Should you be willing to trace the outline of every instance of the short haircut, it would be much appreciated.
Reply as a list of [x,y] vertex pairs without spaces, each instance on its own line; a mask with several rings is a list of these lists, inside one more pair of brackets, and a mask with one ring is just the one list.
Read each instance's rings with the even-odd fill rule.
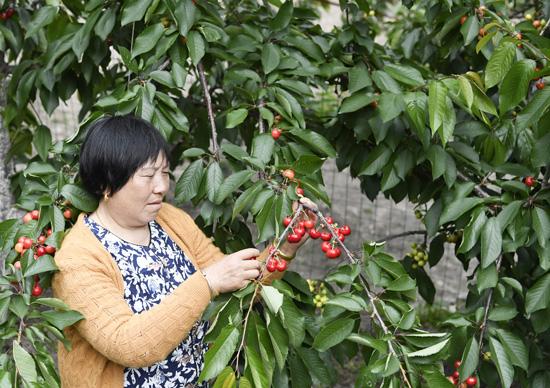
[[83,186],[87,191],[98,199],[106,193],[112,195],[122,188],[139,168],[149,161],[155,161],[159,154],[163,154],[167,161],[170,153],[168,144],[160,132],[151,123],[132,115],[102,117],[94,122],[89,128],[85,139],[81,147],[79,173]]

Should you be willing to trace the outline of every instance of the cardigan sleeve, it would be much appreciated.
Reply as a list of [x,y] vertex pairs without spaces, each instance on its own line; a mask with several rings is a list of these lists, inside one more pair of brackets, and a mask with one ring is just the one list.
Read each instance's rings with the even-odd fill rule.
[[95,349],[109,359],[126,367],[145,367],[165,359],[169,354],[188,334],[191,328],[200,317],[210,301],[210,294],[207,282],[198,271],[187,279],[171,294],[167,296],[157,305],[148,310],[138,314],[134,314],[123,297],[123,293],[117,286],[111,270],[98,259],[90,254],[78,255],[78,248],[74,248],[74,256],[67,256],[62,260],[57,260],[60,271],[55,274],[52,285],[55,296],[67,303],[71,309],[79,311],[85,318],[74,325],[85,340],[91,344]]

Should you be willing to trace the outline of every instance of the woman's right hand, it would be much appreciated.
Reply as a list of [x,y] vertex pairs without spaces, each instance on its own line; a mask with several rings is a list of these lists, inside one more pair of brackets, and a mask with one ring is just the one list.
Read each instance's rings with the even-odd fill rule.
[[247,248],[225,256],[220,260],[202,270],[208,281],[210,286],[216,294],[234,291],[243,288],[252,280],[257,278],[260,273],[261,263],[254,259],[260,254],[259,250],[252,248]]

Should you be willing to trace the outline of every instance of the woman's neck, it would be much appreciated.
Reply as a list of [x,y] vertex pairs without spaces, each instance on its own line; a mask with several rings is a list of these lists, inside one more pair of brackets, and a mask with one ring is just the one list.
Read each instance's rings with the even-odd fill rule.
[[150,238],[149,224],[135,226],[126,224],[112,213],[104,203],[101,201],[98,207],[90,216],[94,221],[98,222],[101,226],[122,239],[129,242],[140,245],[148,245]]

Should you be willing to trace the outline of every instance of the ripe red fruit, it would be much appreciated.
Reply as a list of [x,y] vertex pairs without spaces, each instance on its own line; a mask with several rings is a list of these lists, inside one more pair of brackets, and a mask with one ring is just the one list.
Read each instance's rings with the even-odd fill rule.
[[72,213],[70,209],[66,209],[63,213],[64,218],[67,219],[71,219],[72,217]]
[[277,128],[273,128],[271,132],[271,134],[273,138],[273,139],[277,140],[281,135],[281,130]]
[[37,243],[43,245],[45,243],[46,239],[47,238],[43,235],[40,235],[37,240]]
[[315,225],[315,223],[311,220],[308,220],[304,221],[304,227],[308,229],[312,229]]
[[535,185],[536,181],[533,176],[528,176],[524,178],[523,182],[526,186],[531,187],[533,187]]
[[454,371],[452,375],[455,379],[459,379],[459,373],[458,371]]
[[305,221],[299,221],[298,224],[299,227],[304,228],[305,228]]
[[309,236],[313,239],[317,239],[321,236],[321,232],[320,232],[315,229],[310,229],[309,232]]
[[55,247],[51,246],[45,246],[45,251],[46,253],[51,255],[51,254],[55,253],[56,249]]
[[460,367],[461,363],[461,361],[460,360],[456,360],[454,363],[455,370],[456,369],[458,369]]
[[0,15],[0,20],[6,20],[7,18],[7,16],[5,12],[1,12]]
[[282,272],[286,270],[287,268],[287,261],[283,260],[280,260],[277,264],[277,271]]
[[328,250],[327,249],[326,255],[329,259],[333,259],[338,257],[341,255],[341,251],[340,248],[336,247]]
[[11,7],[10,7],[5,11],[6,17],[7,19],[11,18],[15,13],[15,9]]
[[475,376],[471,376],[467,378],[466,381],[467,386],[475,386],[477,383],[477,378]]
[[292,218],[288,216],[283,219],[283,225],[286,227],[291,224]]
[[341,233],[338,233],[338,239],[343,242],[345,240],[345,236]]
[[45,255],[46,253],[46,251],[44,247],[42,246],[40,246],[36,248],[36,255],[40,257],[41,256]]
[[51,228],[48,228],[46,232],[47,236],[51,236],[52,232],[53,233]]
[[16,252],[21,254],[23,251],[24,250],[23,243],[18,243],[20,242],[16,243],[14,249]]
[[290,180],[293,180],[295,177],[295,172],[291,169],[287,169],[283,171],[282,175],[286,178]]
[[26,237],[25,236],[21,236],[19,237],[17,242],[23,244]]
[[33,297],[34,296],[37,297],[41,295],[43,290],[39,283],[35,283],[34,285],[31,293]]
[[541,21],[539,20],[534,20],[532,23],[533,27],[538,29],[541,25]]
[[21,263],[20,261],[16,261],[14,264],[15,269],[17,270],[21,270]]
[[325,219],[328,224],[332,224],[334,222],[332,217],[331,216],[327,216]]
[[37,220],[39,219],[39,215],[40,215],[38,210],[34,210],[32,211],[31,212],[31,216],[33,220]]
[[300,241],[301,239],[301,235],[294,233],[290,233],[287,238],[288,242],[292,243],[296,243]]
[[468,17],[466,16],[468,15],[463,15],[460,19],[460,24],[463,25],[466,21]]
[[293,229],[294,233],[300,236],[300,238],[304,236],[306,231],[305,230],[304,228],[299,226],[300,227],[297,227]]
[[296,190],[296,194],[300,196],[303,196],[304,195],[304,191],[301,187],[297,187]]
[[347,225],[343,225],[340,229],[340,233],[346,236],[351,234],[351,228]]
[[376,109],[378,106],[378,102],[375,100],[371,102],[370,105],[372,108]]
[[540,90],[544,89],[545,85],[545,84],[544,80],[538,80],[535,84],[536,88],[539,90]]
[[331,240],[332,236],[332,234],[328,232],[321,232],[320,236],[322,240],[327,241]]
[[23,223],[27,224],[29,222],[32,220],[32,216],[30,212],[27,212],[22,218]]
[[274,272],[276,269],[277,271],[277,260],[276,260],[272,258],[267,262],[266,267],[267,271],[272,272]]
[[27,239],[26,237],[23,243],[23,248],[27,249],[31,247],[33,242],[32,239],[31,239],[27,237]]
[[518,40],[522,40],[522,34],[518,32],[515,36]]
[[480,37],[481,35],[482,37],[486,35],[486,31],[483,27],[481,28],[480,28],[478,32]]
[[329,241],[325,241],[321,244],[321,248],[323,252],[327,252],[330,249],[332,249],[332,245]]

